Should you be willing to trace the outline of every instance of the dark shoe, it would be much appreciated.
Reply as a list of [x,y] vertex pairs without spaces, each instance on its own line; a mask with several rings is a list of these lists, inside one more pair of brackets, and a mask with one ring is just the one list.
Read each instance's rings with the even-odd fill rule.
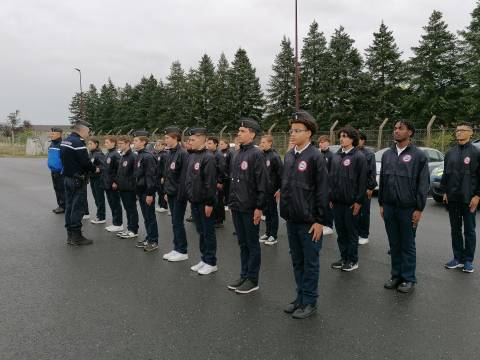
[[251,281],[253,280],[247,279],[246,279],[241,286],[240,286],[234,291],[238,294],[247,294],[255,291],[259,289],[258,283]]
[[52,212],[56,214],[60,214],[65,213],[65,212],[64,208],[60,207],[56,207],[58,208],[52,210]]
[[358,269],[358,263],[354,263],[350,262],[349,263],[345,263],[341,268],[342,271],[349,272],[353,271],[357,269]]
[[296,300],[285,306],[286,307],[282,310],[286,313],[289,314],[293,314],[300,306],[300,305]]
[[145,248],[147,246],[148,242],[145,240],[138,240],[135,245],[138,248]]
[[384,283],[384,288],[391,290],[395,289],[403,282],[399,279],[391,279]]
[[93,241],[84,237],[80,232],[78,233],[74,232],[71,236],[71,245],[78,246],[82,246],[89,245],[93,243]]
[[307,318],[311,316],[316,312],[317,308],[315,305],[307,304],[295,310],[292,315],[292,318],[297,319],[303,319]]
[[331,264],[331,268],[336,269],[341,269],[344,263],[343,264],[343,259],[342,261],[341,259]]
[[189,217],[184,220],[188,222],[193,222],[193,220],[192,216]]
[[402,293],[409,293],[413,291],[414,289],[415,284],[411,282],[402,282],[402,283],[398,285],[397,290],[398,291]]
[[69,232],[68,230],[67,235],[67,244],[69,245],[73,245],[73,243],[72,232]]
[[246,278],[244,278],[240,277],[240,278],[231,283],[227,285],[228,289],[233,290],[235,290],[243,284],[246,280]]
[[224,224],[222,223],[217,223],[213,226],[216,228],[223,228],[224,226]]
[[154,251],[158,249],[158,243],[150,243],[150,242],[144,247],[144,251],[149,252],[150,252]]

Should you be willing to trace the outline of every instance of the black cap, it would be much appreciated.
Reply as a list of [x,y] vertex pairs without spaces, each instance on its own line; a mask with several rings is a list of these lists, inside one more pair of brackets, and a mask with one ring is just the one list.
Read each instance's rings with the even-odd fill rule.
[[86,127],[90,129],[92,128],[92,125],[88,122],[83,120],[79,120],[74,123],[74,126],[82,126]]
[[293,114],[292,119],[289,124],[298,123],[304,124],[307,129],[311,131],[312,135],[317,131],[317,126],[316,121],[311,114],[304,110],[298,110]]
[[241,118],[239,121],[239,126],[242,127],[248,128],[254,131],[255,133],[259,133],[261,130],[261,129],[257,121],[251,118],[250,118],[244,117],[246,118]]
[[167,134],[181,134],[182,132],[179,127],[175,126],[169,126],[165,128],[164,133]]
[[59,127],[52,127],[51,130],[51,132],[57,132],[62,133],[63,131],[63,129]]
[[133,133],[134,137],[138,137],[142,136],[147,137],[150,135],[148,131],[144,129],[141,129],[137,130]]
[[206,128],[194,127],[195,128],[191,128],[188,130],[188,134],[189,136],[196,135],[206,135]]

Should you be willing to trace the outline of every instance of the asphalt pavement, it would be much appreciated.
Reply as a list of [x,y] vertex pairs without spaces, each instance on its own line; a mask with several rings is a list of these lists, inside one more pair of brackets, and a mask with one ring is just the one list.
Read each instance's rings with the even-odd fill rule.
[[[414,293],[406,295],[384,289],[383,284],[389,277],[390,262],[384,225],[378,214],[378,203],[373,200],[370,243],[359,249],[359,269],[352,274],[330,269],[330,263],[339,258],[335,234],[324,238],[321,259],[319,310],[315,316],[306,320],[295,320],[282,312],[283,306],[294,298],[294,283],[284,223],[280,225],[279,244],[273,247],[262,246],[262,263],[259,292],[249,295],[238,295],[226,289],[226,284],[239,275],[239,251],[230,217],[224,228],[217,231],[219,272],[208,276],[199,276],[188,268],[199,261],[198,240],[193,224],[186,223],[190,260],[179,263],[167,263],[161,256],[171,250],[171,218],[166,214],[158,214],[160,252],[148,253],[134,247],[134,240],[122,240],[104,230],[104,226],[84,222],[84,234],[94,240],[94,245],[78,248],[67,246],[63,216],[51,213],[56,204],[46,159],[0,158],[0,360],[56,359],[367,359],[480,359],[480,268],[473,275],[443,268],[443,264],[451,258],[448,215],[442,207],[429,200],[417,233],[417,286]],[[94,215],[94,203],[90,193],[90,212]],[[145,235],[142,222],[139,234]]]

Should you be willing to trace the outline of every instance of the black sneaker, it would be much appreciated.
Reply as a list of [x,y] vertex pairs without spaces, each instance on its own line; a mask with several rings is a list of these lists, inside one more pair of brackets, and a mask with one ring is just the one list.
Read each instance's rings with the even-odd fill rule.
[[233,290],[235,290],[243,284],[246,280],[246,278],[244,278],[240,277],[240,278],[231,283],[227,285],[228,289]]
[[81,233],[72,233],[71,238],[71,245],[78,246],[80,246],[89,245],[93,243],[93,241],[84,237]]
[[293,314],[301,305],[295,300],[284,307],[283,311],[288,314]]
[[402,283],[398,285],[397,290],[398,291],[402,293],[409,293],[413,291],[414,289],[415,284],[412,282],[402,282]]
[[391,290],[395,289],[400,285],[402,281],[399,279],[390,279],[392,280],[388,280],[384,285],[384,288]]
[[297,319],[303,319],[307,318],[311,316],[316,312],[317,308],[315,305],[308,304],[303,306],[302,306],[295,310],[292,315],[292,318]]
[[147,246],[148,242],[145,240],[138,240],[135,245],[138,248],[145,248]]
[[344,264],[344,263],[342,259],[339,260],[331,264],[331,268],[336,269],[341,269]]
[[65,213],[65,212],[64,208],[63,208],[59,206],[59,207],[56,208],[51,211],[56,214],[60,214]]
[[154,251],[158,249],[158,243],[152,243],[148,242],[146,246],[144,247],[144,251],[149,252],[150,252]]
[[247,294],[255,291],[259,289],[258,283],[256,283],[249,279],[246,279],[241,286],[240,286],[234,291],[238,294]]
[[217,223],[213,226],[216,228],[224,228],[224,224],[222,223]]
[[342,271],[350,272],[355,270],[358,269],[358,263],[354,263],[350,262],[349,263],[345,263],[341,268]]

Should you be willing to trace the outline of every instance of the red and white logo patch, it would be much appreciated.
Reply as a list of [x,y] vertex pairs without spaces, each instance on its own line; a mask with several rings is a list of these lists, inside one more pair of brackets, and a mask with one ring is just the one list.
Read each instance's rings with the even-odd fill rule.
[[170,169],[173,170],[175,170],[176,166],[176,163],[174,162],[173,161],[170,165]]
[[468,165],[469,164],[471,160],[470,157],[466,156],[468,157],[465,157],[464,162],[465,165]]
[[122,166],[125,167],[128,165],[128,161],[123,161]]
[[248,168],[248,163],[246,161],[242,161],[241,165],[240,166],[242,170],[247,170]]
[[347,158],[343,160],[343,166],[346,166],[347,167],[351,165],[351,160],[348,158]]
[[266,166],[269,167],[270,165],[270,160],[267,160],[266,162]]
[[408,155],[404,155],[402,158],[402,161],[406,163],[410,162],[412,158],[411,155],[407,154]]
[[302,172],[306,170],[307,169],[307,165],[306,161],[301,161],[298,165],[298,171]]
[[200,168],[200,163],[198,162],[197,161],[194,165],[194,170],[198,171]]
[[111,163],[111,158],[107,158],[106,163],[109,164]]

